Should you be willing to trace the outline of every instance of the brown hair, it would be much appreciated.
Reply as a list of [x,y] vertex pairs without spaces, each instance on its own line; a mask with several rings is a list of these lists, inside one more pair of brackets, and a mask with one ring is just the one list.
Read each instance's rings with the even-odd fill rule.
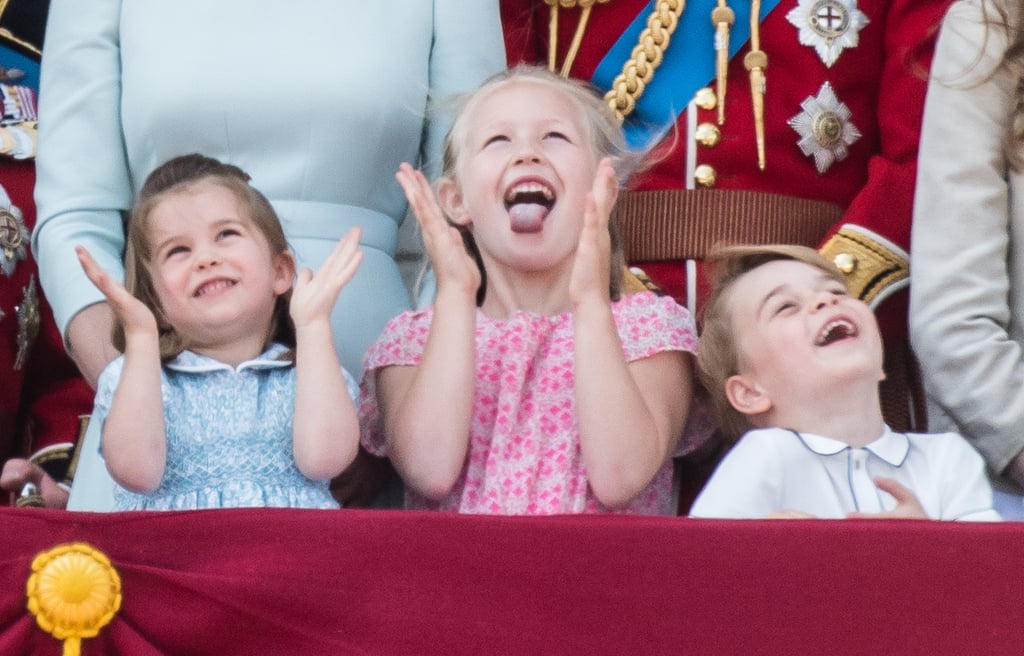
[[1018,8],[1014,21],[1012,21],[1007,7],[997,3],[995,7],[998,19],[992,18],[989,24],[1007,32],[1008,46],[999,65],[1016,74],[1012,111],[1006,129],[1004,144],[1005,154],[1012,168],[1019,170],[1024,164],[1020,150],[1024,143],[1024,18]]
[[[170,195],[186,192],[197,184],[206,183],[218,185],[233,193],[248,210],[253,223],[266,239],[272,254],[288,253],[288,245],[279,218],[265,196],[249,184],[250,177],[238,167],[198,154],[191,154],[173,158],[155,169],[146,179],[129,219],[125,257],[125,285],[129,292],[144,302],[155,315],[159,333],[160,357],[165,362],[175,357],[189,346],[184,338],[167,320],[155,290],[149,266],[152,256],[149,232],[149,219],[154,208]],[[277,298],[267,334],[267,342],[276,341],[295,347],[295,329],[288,310],[291,294],[290,290]],[[115,347],[123,352],[125,345],[124,326],[116,320],[111,338]]]
[[[519,65],[494,75],[486,80],[476,90],[458,97],[454,101],[456,117],[444,141],[441,177],[456,181],[456,166],[466,135],[466,117],[474,106],[509,83],[525,81],[545,86],[565,96],[580,112],[589,137],[592,150],[598,160],[609,156],[621,186],[640,164],[643,154],[630,150],[617,117],[593,87],[579,80],[564,78],[541,66]],[[610,297],[616,301],[622,293],[625,255],[614,211],[608,225],[611,239],[610,284]],[[467,249],[476,261],[481,274],[481,286],[477,293],[477,304],[482,304],[486,291],[486,273],[470,229],[457,225]]]
[[[966,86],[987,81],[1001,72],[1006,71],[1015,79],[1014,88],[1010,90],[1012,106],[1004,129],[1003,154],[1010,168],[1017,169],[1024,167],[1024,157],[1021,153],[1021,148],[1024,144],[1024,11],[1013,8],[1012,3],[1002,0],[981,0],[980,11],[986,25],[986,32],[983,42],[979,44],[976,58],[961,74],[975,73],[975,69],[985,61],[986,68],[977,73]],[[994,65],[989,64],[985,50],[994,32],[999,32],[1005,39],[1006,47],[998,58],[993,57]],[[958,77],[952,80],[943,80],[944,83],[963,84],[963,78]]]
[[847,283],[840,271],[829,261],[813,249],[803,246],[781,245],[738,245],[715,249],[708,258],[708,262],[714,265],[714,280],[711,293],[703,308],[702,330],[698,344],[697,361],[700,380],[708,392],[723,435],[727,440],[734,441],[751,427],[748,417],[732,407],[725,393],[725,383],[730,377],[739,373],[740,356],[730,302],[731,293],[744,275],[767,263],[782,260],[793,260],[819,269],[846,287]]

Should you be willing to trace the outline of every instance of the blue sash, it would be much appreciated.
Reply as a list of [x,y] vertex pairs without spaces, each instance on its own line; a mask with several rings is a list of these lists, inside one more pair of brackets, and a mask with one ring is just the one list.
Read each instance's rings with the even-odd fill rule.
[[[688,0],[680,18],[663,61],[623,126],[630,147],[640,149],[652,147],[670,130],[697,90],[707,85],[715,76],[715,30],[710,20],[711,12],[717,5],[717,0]],[[601,61],[594,73],[592,82],[601,89],[608,90],[630,56],[654,8],[656,0],[652,0],[634,20]],[[746,0],[734,0],[729,4],[735,14],[735,22],[730,31],[729,58],[733,57],[750,39],[750,2]],[[762,0],[761,21],[779,4],[779,0]],[[680,51],[684,51],[686,56],[672,56]]]
[[40,64],[38,60],[31,58],[12,49],[0,43],[0,67],[7,68],[14,68],[19,69],[25,73],[24,77],[8,83],[11,84],[30,87],[34,90],[38,90],[39,86],[39,80]]

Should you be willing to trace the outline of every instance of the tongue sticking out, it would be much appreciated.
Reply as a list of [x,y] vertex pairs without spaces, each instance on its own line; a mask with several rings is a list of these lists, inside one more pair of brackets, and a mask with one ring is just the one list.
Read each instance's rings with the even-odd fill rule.
[[518,203],[509,208],[509,215],[511,222],[511,228],[513,232],[520,233],[531,233],[538,232],[542,229],[544,218],[548,215],[549,208],[543,205],[534,203]]

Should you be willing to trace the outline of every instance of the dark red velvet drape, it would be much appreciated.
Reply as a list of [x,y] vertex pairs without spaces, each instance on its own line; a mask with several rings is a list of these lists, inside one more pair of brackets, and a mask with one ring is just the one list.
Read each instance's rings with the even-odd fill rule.
[[618,654],[1019,654],[1024,618],[1021,590],[1024,579],[1024,524],[965,525],[922,521],[790,521],[758,522],[619,517],[495,518],[388,511],[238,510],[103,515],[6,508],[0,512],[0,654],[60,654],[60,643],[37,627],[25,604],[25,585],[34,555],[60,543],[84,541],[106,553],[122,575],[123,608],[98,637],[83,641],[83,654]]

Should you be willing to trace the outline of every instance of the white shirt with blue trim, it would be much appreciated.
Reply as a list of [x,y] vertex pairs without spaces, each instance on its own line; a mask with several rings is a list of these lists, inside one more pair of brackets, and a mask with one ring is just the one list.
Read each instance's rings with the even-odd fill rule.
[[934,519],[955,520],[998,521],[1002,518],[993,508],[993,496],[981,456],[959,435],[954,433],[931,434],[897,433],[886,426],[882,435],[865,447],[857,448],[831,438],[779,428],[756,429],[746,433],[724,458],[692,506],[690,516],[712,518],[764,518],[776,511],[789,510],[802,511],[821,518],[843,518],[852,512],[875,513],[892,510],[896,503],[893,497],[875,486],[874,477],[891,478],[913,491],[928,516]]

